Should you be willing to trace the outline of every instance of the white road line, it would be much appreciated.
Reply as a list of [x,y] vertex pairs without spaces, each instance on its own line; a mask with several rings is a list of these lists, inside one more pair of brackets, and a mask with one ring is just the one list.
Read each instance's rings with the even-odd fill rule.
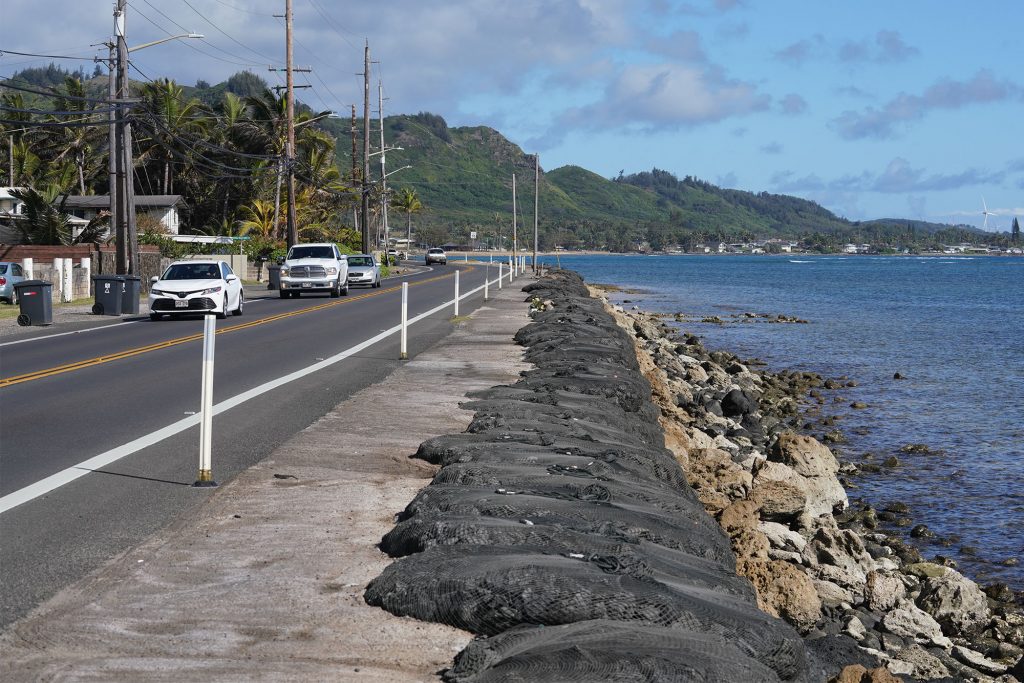
[[[18,506],[33,500],[92,472],[197,425],[199,421],[199,415],[192,415],[151,433],[95,456],[0,498],[0,514]],[[265,383],[216,404],[213,409],[215,416],[289,383],[337,363],[399,332],[401,325],[396,325],[359,344],[317,363]],[[453,301],[448,301],[409,320],[409,326],[453,305]],[[464,294],[461,298],[482,290],[482,286]]]

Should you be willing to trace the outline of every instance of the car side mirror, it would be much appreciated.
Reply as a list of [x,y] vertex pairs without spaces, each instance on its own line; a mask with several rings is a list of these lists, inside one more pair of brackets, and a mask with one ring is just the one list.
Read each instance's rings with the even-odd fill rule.
[[159,276],[152,276],[150,279],[150,283],[153,284],[157,283],[159,280]]
[[226,277],[226,281],[229,282],[236,281],[238,280],[238,276],[234,274],[231,274]]
[[279,265],[283,265],[285,262],[285,258],[283,257],[278,257],[277,260],[277,264]]

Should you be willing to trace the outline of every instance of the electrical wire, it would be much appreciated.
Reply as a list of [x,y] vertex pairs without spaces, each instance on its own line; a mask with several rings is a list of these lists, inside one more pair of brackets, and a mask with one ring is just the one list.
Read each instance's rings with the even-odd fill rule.
[[0,83],[0,88],[8,88],[12,90],[34,94],[48,97],[61,98],[66,100],[91,103],[97,104],[110,105],[110,100],[68,95],[54,90],[48,91],[31,88],[12,85],[13,81],[22,82],[32,86],[33,84],[23,79],[16,79],[12,77],[3,79]]
[[91,61],[95,61],[95,57],[83,57],[63,55],[43,54],[21,52],[5,49],[0,49],[0,58],[8,54],[44,58]]
[[328,27],[332,29],[343,41],[347,43],[353,48],[358,50],[359,48],[356,44],[352,43],[348,38],[341,33],[338,26],[334,21],[319,5],[315,0],[308,0],[313,7],[327,23]]
[[[211,26],[234,43],[254,54],[260,58],[273,62],[274,60],[265,56],[239,41],[227,33],[193,6],[188,0],[181,0],[186,5]],[[149,5],[148,0],[143,0]]]

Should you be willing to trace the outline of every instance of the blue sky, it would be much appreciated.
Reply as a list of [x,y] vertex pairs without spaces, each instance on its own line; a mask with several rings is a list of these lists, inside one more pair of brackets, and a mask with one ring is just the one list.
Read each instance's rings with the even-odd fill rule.
[[[386,114],[428,111],[443,115],[450,125],[491,125],[530,153],[538,152],[545,170],[575,163],[607,177],[657,168],[744,190],[778,192],[809,198],[850,220],[897,217],[983,225],[982,197],[989,207],[988,229],[1008,230],[1013,215],[1024,217],[1024,8],[1022,0],[921,0],[838,2],[801,0],[396,0],[368,3],[294,0],[297,65],[313,67],[296,82],[312,85],[297,95],[315,108],[348,113],[351,104],[362,102],[362,48],[367,39],[375,62],[373,81],[383,80]],[[129,0],[127,32],[130,46],[188,31],[204,33],[205,39],[171,42],[132,54],[136,78],[167,76],[189,85],[201,78],[214,83],[246,68],[276,84],[280,77],[266,68],[283,62],[283,0]],[[3,50],[87,56],[111,33],[112,0],[4,0],[5,25],[21,27],[5,36]],[[0,57],[0,76],[51,61],[3,53]],[[42,8],[51,21],[37,21]]]

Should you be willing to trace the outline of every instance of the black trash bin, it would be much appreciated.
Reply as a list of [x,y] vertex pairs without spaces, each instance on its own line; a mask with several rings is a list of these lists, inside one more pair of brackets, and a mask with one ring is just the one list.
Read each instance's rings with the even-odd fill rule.
[[15,296],[19,303],[20,313],[17,319],[17,323],[22,326],[46,326],[52,324],[52,283],[41,280],[26,280],[14,284]]
[[125,289],[125,275],[98,275],[92,277],[95,294],[95,302],[92,308],[92,312],[97,315],[121,316]]
[[268,274],[268,290],[279,290],[281,281],[280,275],[281,265],[277,264],[271,264],[267,266]]
[[140,309],[141,277],[132,275],[124,275],[124,288],[122,297],[121,314],[138,314]]

